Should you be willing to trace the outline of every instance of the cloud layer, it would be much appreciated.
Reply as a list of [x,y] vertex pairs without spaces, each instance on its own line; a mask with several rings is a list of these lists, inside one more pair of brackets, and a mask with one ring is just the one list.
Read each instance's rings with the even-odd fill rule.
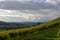
[[[60,1],[58,0],[34,0],[36,1],[32,0],[0,0],[0,21],[13,22],[27,22],[25,21],[29,22],[32,21],[33,22],[37,22],[38,21],[39,22],[44,21],[48,21],[58,17],[60,17]],[[12,19],[12,20],[11,21],[11,19]]]

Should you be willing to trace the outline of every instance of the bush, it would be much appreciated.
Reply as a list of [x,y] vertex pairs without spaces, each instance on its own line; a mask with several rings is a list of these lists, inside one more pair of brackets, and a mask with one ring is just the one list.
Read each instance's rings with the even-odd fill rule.
[[18,35],[15,33],[11,33],[9,34],[10,38],[14,38]]

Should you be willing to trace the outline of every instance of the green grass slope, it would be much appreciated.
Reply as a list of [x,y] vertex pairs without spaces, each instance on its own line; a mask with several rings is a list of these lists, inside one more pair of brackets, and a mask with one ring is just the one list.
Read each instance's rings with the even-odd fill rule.
[[39,25],[33,27],[25,28],[18,29],[10,30],[1,31],[0,34],[0,40],[60,40],[60,18],[58,18],[56,19],[51,21],[47,23]]

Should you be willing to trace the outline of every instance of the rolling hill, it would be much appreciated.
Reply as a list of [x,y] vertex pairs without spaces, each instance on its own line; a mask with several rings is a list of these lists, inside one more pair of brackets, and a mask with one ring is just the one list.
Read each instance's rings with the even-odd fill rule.
[[1,31],[0,34],[0,40],[60,40],[60,17],[56,19],[51,21],[44,24],[42,24],[31,27],[18,29],[10,30]]

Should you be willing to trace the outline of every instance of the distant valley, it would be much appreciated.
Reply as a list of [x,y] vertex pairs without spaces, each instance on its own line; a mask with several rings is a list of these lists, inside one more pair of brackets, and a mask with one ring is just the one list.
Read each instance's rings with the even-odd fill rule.
[[39,24],[45,23],[43,22],[6,22],[0,21],[0,30],[7,29],[12,29],[23,28],[35,26]]

